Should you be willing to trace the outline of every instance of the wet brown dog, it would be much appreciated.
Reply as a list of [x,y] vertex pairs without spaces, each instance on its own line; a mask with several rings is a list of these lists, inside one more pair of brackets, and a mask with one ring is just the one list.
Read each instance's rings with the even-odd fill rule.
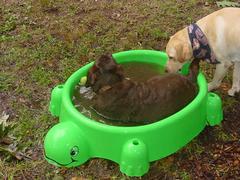
[[131,123],[146,124],[154,122],[164,118],[173,114],[181,109],[193,100],[197,92],[196,85],[195,83],[199,68],[198,63],[191,63],[190,72],[188,76],[184,76],[179,74],[168,74],[155,76],[144,82],[135,82],[130,79],[125,78],[121,65],[117,64],[111,56],[102,55],[95,63],[88,73],[86,85],[87,87],[91,86],[96,95],[93,100],[93,108],[97,113],[106,118],[114,121],[120,121],[126,123]]

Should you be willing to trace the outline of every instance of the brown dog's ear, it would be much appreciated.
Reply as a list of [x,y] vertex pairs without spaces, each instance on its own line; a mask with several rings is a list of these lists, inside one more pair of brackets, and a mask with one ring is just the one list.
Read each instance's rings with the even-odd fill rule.
[[197,82],[197,77],[199,73],[199,66],[200,60],[198,59],[194,59],[191,63],[190,67],[189,68],[189,72],[188,79],[195,83]]
[[117,64],[114,59],[113,59],[111,55],[107,54],[109,55],[103,55],[98,59],[96,61],[96,65],[100,70],[102,72],[111,71],[116,69],[117,68]]
[[94,84],[95,84],[97,76],[96,73],[98,69],[95,64],[89,69],[87,76],[87,80],[85,86],[88,87]]
[[117,65],[116,74],[118,74],[118,75],[122,80],[124,77],[124,73],[123,69],[121,65]]

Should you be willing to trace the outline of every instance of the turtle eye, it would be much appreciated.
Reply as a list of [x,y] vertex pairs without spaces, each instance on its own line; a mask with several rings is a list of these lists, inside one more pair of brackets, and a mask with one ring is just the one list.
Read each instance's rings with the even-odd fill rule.
[[169,60],[174,60],[174,57],[173,56],[169,56]]
[[77,146],[76,146],[72,148],[70,152],[71,157],[72,156],[76,156],[79,152],[79,150]]

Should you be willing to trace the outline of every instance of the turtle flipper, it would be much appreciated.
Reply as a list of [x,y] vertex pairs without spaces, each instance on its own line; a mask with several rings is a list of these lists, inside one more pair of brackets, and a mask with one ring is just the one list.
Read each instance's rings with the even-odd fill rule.
[[121,157],[120,168],[121,172],[122,172],[129,176],[141,176],[145,174],[148,170],[149,169],[149,165],[147,149],[146,145],[141,140],[137,139],[133,139],[131,140],[130,140],[124,145]]
[[223,117],[222,102],[219,96],[216,94],[211,92],[209,93],[208,93],[207,110],[207,121],[210,126],[212,126],[219,125],[223,119]]

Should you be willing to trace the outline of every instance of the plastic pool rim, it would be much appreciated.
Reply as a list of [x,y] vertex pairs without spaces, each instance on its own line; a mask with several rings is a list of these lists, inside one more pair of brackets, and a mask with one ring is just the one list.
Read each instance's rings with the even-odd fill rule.
[[[127,127],[129,126],[117,126],[105,124],[91,119],[87,117],[80,113],[74,105],[73,103],[71,93],[72,95],[73,87],[78,84],[76,84],[76,78],[78,82],[79,80],[82,76],[84,69],[89,69],[93,64],[94,63],[89,63],[75,72],[70,77],[66,82],[64,86],[63,96],[62,103],[68,106],[68,110],[71,111],[72,115],[78,117],[79,123],[85,123],[92,127],[95,126],[99,128],[106,128],[105,130],[109,128],[112,131],[119,131],[126,130],[126,128],[131,131],[141,131],[144,129],[148,130],[150,128],[154,128],[155,126],[159,126],[159,124],[170,123],[176,118],[179,118],[179,116],[185,116],[183,115],[192,109],[201,101],[205,98],[206,98],[207,88],[207,83],[205,78],[203,74],[199,72],[198,78],[197,78],[199,90],[196,97],[185,107],[179,111],[172,115],[168,117],[153,123],[145,125],[135,126]],[[117,59],[119,55],[120,56],[135,53],[147,53],[145,54],[152,53],[161,54],[161,56],[166,57],[166,54],[163,52],[151,50],[129,50],[131,51],[126,51],[114,54],[113,56]],[[122,60],[124,61],[120,61],[120,63],[125,62],[132,62],[130,61],[126,61]],[[149,63],[151,64],[153,62],[142,61],[145,63]],[[162,63],[163,66],[166,63]],[[61,84],[60,87],[63,87]]]

